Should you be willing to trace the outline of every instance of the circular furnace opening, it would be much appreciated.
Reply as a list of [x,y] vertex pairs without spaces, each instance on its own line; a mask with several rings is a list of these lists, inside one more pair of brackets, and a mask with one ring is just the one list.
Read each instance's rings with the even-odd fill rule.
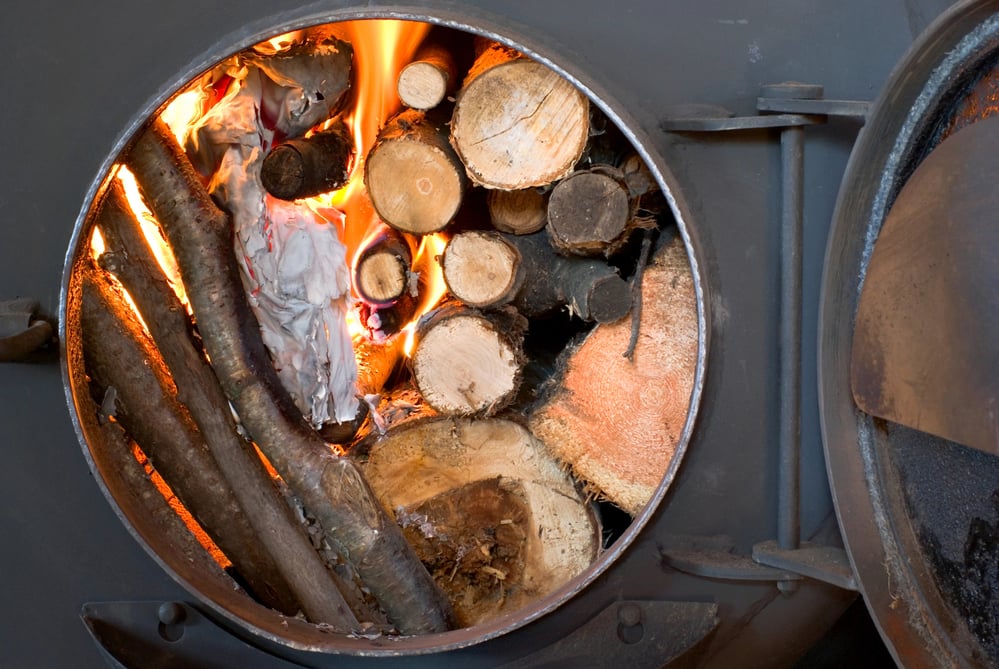
[[67,390],[86,455],[113,508],[155,559],[229,627],[295,649],[363,654],[425,652],[469,645],[515,629],[558,607],[612,566],[666,494],[692,429],[704,364],[703,303],[687,236],[661,172],[613,111],[528,49],[455,27],[427,21],[363,18],[285,30],[230,53],[185,83],[123,143],[80,216],[65,276]]

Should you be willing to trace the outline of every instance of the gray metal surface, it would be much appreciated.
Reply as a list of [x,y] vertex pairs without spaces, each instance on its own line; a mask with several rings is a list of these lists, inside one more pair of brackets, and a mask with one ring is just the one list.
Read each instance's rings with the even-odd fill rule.
[[[941,17],[902,60],[874,106],[848,165],[828,242],[819,325],[819,361],[823,440],[841,528],[864,598],[898,662],[915,666],[990,666],[998,660],[983,649],[983,638],[976,639],[955,600],[947,595],[934,561],[931,536],[946,536],[946,557],[953,560],[976,517],[988,517],[988,494],[994,494],[996,479],[988,469],[992,491],[983,495],[982,485],[967,485],[967,468],[961,465],[963,449],[950,444],[935,444],[926,434],[903,429],[859,411],[852,396],[850,370],[853,330],[861,291],[879,231],[895,199],[908,178],[939,139],[954,106],[992,57],[999,37],[999,2],[961,3]],[[908,462],[917,441],[926,443],[918,470]]]
[[[660,562],[659,542],[667,533],[731,534],[736,552],[748,556],[754,543],[775,536],[777,296],[776,254],[779,165],[776,133],[763,129],[736,139],[702,139],[661,134],[658,123],[677,105],[700,103],[724,106],[739,114],[754,114],[760,82],[799,80],[820,82],[834,99],[869,99],[913,38],[949,2],[928,0],[889,3],[876,12],[863,0],[830,4],[812,0],[681,2],[448,2],[428,0],[403,7],[473,22],[514,38],[556,62],[627,116],[628,125],[647,140],[655,161],[675,173],[681,205],[691,213],[694,249],[709,281],[711,354],[701,411],[684,466],[641,535],[602,578],[551,614],[510,635],[457,652],[390,663],[405,666],[482,666],[512,661],[550,646],[618,599],[702,600],[718,603],[721,619],[699,666],[745,666],[749,657],[763,664],[787,664],[814,642],[850,601],[837,589],[809,584],[786,598],[771,584],[717,583],[677,573]],[[3,155],[0,164],[0,295],[35,295],[49,317],[58,310],[62,267],[73,227],[91,187],[134,121],[149,111],[220,46],[244,44],[294,16],[303,20],[345,12],[352,3],[323,0],[296,8],[263,0],[153,3],[111,0],[80,6],[46,0],[9,6],[0,33],[8,52],[0,64],[5,89]],[[173,601],[191,598],[130,536],[103,497],[85,464],[66,409],[61,375],[55,365],[0,365],[0,441],[7,457],[0,471],[0,518],[5,548],[0,554],[4,663],[15,667],[105,666],[77,615],[84,601]],[[828,220],[857,127],[849,121],[817,128],[805,145],[803,360],[814,360],[818,287]],[[802,368],[801,534],[809,537],[831,509],[819,436],[814,364]],[[260,644],[302,663],[348,666],[387,666],[382,660],[318,658]],[[396,11],[400,6],[374,2],[363,7]]]
[[999,116],[969,125],[936,146],[910,176],[896,198],[882,226],[871,257],[860,298],[853,339],[851,371],[853,395],[859,407],[870,414],[999,456],[999,315],[999,199],[995,185],[999,175]]

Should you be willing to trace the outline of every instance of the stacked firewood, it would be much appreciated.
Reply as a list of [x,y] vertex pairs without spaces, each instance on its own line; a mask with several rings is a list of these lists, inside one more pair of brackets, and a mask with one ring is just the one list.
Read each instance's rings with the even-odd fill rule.
[[[306,33],[290,50],[240,53],[190,87],[206,92],[204,113],[179,137],[161,120],[154,120],[122,155],[178,264],[191,310],[181,303],[152,255],[117,181],[111,180],[91,217],[107,248],[78,272],[86,365],[98,411],[147,458],[238,572],[249,593],[266,606],[347,632],[362,629],[422,633],[481,623],[543,597],[586,570],[604,545],[596,499],[637,515],[663,480],[686,420],[698,348],[696,300],[684,245],[672,230],[669,208],[644,162],[621,134],[568,80],[510,47],[435,28],[394,83],[404,108],[386,121],[367,155],[355,157],[348,117],[353,46],[339,26]],[[364,191],[379,225],[353,256],[341,243],[344,216],[309,199],[342,188],[361,162]],[[448,297],[424,305],[429,277],[415,262],[423,236],[449,240],[437,259]],[[346,322],[352,307],[372,338],[351,341]],[[402,367],[403,328],[416,318],[415,349]]]

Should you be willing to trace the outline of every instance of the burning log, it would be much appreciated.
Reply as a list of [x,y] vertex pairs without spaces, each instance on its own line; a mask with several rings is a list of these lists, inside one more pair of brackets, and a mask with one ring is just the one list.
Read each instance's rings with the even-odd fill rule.
[[291,616],[299,610],[299,601],[289,588],[276,561],[261,545],[231,486],[219,468],[189,415],[174,395],[169,373],[153,344],[133,315],[122,294],[92,270],[83,277],[81,322],[86,367],[98,394],[104,397],[105,412],[112,414],[136,442],[184,505],[245,579],[253,593],[269,606]]
[[490,415],[510,403],[518,390],[523,363],[522,342],[527,322],[515,311],[499,311],[486,314],[454,304],[448,304],[435,310],[421,320],[412,364],[414,381],[426,402],[435,410],[446,415],[467,415],[482,412]]
[[556,379],[553,393],[529,418],[530,430],[573,470],[593,491],[634,515],[647,503],[668,470],[688,414],[698,354],[698,323],[696,299],[690,268],[682,240],[675,238],[656,251],[653,261],[644,274],[641,293],[644,306],[633,362],[622,356],[631,338],[631,324],[625,320],[595,328],[578,347],[566,352],[563,371]]
[[263,161],[260,176],[263,187],[274,197],[285,200],[293,200],[311,197],[342,188],[348,181],[354,151],[352,138],[346,125],[338,120],[328,128],[306,138],[290,140],[271,149]]
[[226,399],[213,372],[189,336],[190,322],[182,304],[158,271],[138,222],[130,212],[120,183],[116,181],[110,187],[101,206],[98,222],[108,248],[100,263],[115,274],[129,292],[173,377],[178,399],[190,413],[220,470],[227,480],[259,543],[269,554],[310,620],[329,624],[344,631],[355,631],[359,626],[350,608],[359,609],[359,598],[354,598],[349,608],[340,593],[350,593],[350,588],[329,571],[313,548],[304,530],[290,514],[287,506],[251,445],[240,437]]
[[360,578],[401,632],[409,634],[444,631],[451,618],[449,605],[396,526],[387,516],[360,473],[348,459],[336,455],[305,421],[282,386],[270,361],[241,283],[238,268],[232,254],[233,231],[227,216],[213,204],[183,152],[159,121],[139,136],[127,159],[145,198],[173,247],[191,301],[191,305],[213,367],[227,398],[231,401],[247,431],[286,482],[322,526],[331,545],[337,547],[355,568]]
[[545,233],[517,236],[486,232],[473,231],[457,234],[451,239],[442,257],[444,276],[450,292],[462,302],[474,307],[490,307],[510,303],[527,317],[544,316],[564,306],[584,321],[611,322],[618,320],[627,314],[631,305],[629,285],[614,268],[601,261],[558,255],[552,248]]
[[446,122],[439,117],[414,110],[407,110],[390,120],[379,134],[378,139],[366,158],[364,180],[371,202],[381,219],[389,225],[403,232],[421,235],[441,230],[455,217],[461,205],[466,183],[464,169],[447,140]]
[[585,170],[576,172],[554,186],[548,204],[548,228],[553,246],[564,253],[588,256],[603,255],[610,258],[627,242],[632,231],[638,228],[655,226],[654,220],[636,215],[638,199],[630,189],[623,171],[606,165],[601,165]]
[[474,183],[490,188],[513,190],[547,185],[569,174],[585,148],[589,130],[589,107],[587,99],[574,85],[546,66],[529,59],[511,48],[493,42],[483,49],[476,59],[457,97],[451,127],[451,141]]
[[491,222],[496,229],[502,232],[521,235],[534,233],[542,229],[547,222],[547,210],[548,192],[537,188],[508,191],[502,190],[490,190],[486,200]]
[[499,419],[412,419],[390,430],[385,437],[370,440],[362,469],[385,507],[396,510],[396,517],[442,590],[448,595],[462,626],[486,622],[514,610],[561,587],[588,567],[600,548],[600,527],[567,472],[526,429],[513,422]]
[[435,107],[443,101],[446,95],[454,90],[457,78],[457,70],[451,50],[439,43],[426,43],[415,55],[414,60],[401,69],[397,81],[397,91],[401,102],[408,107],[418,110],[428,110]]

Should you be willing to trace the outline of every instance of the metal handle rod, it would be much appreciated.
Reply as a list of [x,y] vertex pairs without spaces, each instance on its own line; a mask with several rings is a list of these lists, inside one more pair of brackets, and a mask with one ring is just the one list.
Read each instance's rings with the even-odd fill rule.
[[780,427],[778,451],[778,523],[777,538],[780,548],[788,550],[798,548],[800,544],[800,405],[801,383],[803,201],[804,127],[786,127],[781,133],[781,220],[779,382],[779,405]]

